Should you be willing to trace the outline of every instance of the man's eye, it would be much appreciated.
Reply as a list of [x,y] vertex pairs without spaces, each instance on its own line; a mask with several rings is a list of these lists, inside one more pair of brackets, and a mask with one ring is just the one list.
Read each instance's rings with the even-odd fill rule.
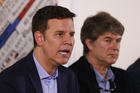
[[63,33],[57,33],[57,36],[63,36]]
[[121,39],[117,39],[116,42],[120,43],[121,41]]
[[111,40],[107,39],[108,40],[104,40],[107,42],[111,42]]
[[74,33],[70,33],[70,36],[73,37],[74,35]]

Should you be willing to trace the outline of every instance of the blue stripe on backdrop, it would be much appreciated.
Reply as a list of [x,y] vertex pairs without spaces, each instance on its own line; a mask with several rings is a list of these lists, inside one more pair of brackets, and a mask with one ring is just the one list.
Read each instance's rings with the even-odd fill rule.
[[6,42],[10,36],[14,31],[16,28],[16,27],[20,21],[20,19],[18,18],[12,23],[14,24],[9,24],[9,25],[6,29],[2,34],[0,37],[0,48],[2,48],[2,47]]

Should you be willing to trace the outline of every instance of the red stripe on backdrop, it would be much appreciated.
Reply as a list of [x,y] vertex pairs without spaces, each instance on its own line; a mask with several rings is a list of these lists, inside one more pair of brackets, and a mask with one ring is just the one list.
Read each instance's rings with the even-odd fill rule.
[[22,19],[27,11],[28,11],[31,6],[35,0],[30,0],[26,6],[24,8],[19,15],[19,18]]

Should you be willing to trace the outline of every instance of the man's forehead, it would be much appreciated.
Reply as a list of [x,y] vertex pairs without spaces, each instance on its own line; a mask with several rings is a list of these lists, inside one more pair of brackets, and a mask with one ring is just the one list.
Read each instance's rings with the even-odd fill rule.
[[108,37],[113,38],[114,37],[119,38],[123,37],[119,34],[110,32],[107,32],[103,34],[102,33],[101,37]]

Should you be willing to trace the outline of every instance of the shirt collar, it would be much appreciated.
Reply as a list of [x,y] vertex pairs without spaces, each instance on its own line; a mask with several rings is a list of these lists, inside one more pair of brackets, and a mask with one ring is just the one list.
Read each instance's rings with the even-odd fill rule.
[[114,81],[114,75],[111,69],[112,68],[108,68],[108,70],[106,74],[106,76],[105,80],[97,70],[93,68],[96,76],[97,81],[101,82],[104,81],[110,81],[108,80]]
[[37,70],[39,74],[40,79],[42,80],[43,79],[50,78],[54,79],[58,77],[58,68],[56,68],[56,70],[52,76],[49,75],[39,63],[35,57],[34,55],[34,51],[33,53],[33,59],[37,68]]
[[100,73],[93,67],[87,57],[86,58],[87,60],[90,65],[90,67],[93,71],[94,70],[96,77],[96,78],[98,82],[112,80],[110,81],[114,81],[115,77],[110,67],[109,66],[108,70],[106,74],[106,78],[104,79]]

